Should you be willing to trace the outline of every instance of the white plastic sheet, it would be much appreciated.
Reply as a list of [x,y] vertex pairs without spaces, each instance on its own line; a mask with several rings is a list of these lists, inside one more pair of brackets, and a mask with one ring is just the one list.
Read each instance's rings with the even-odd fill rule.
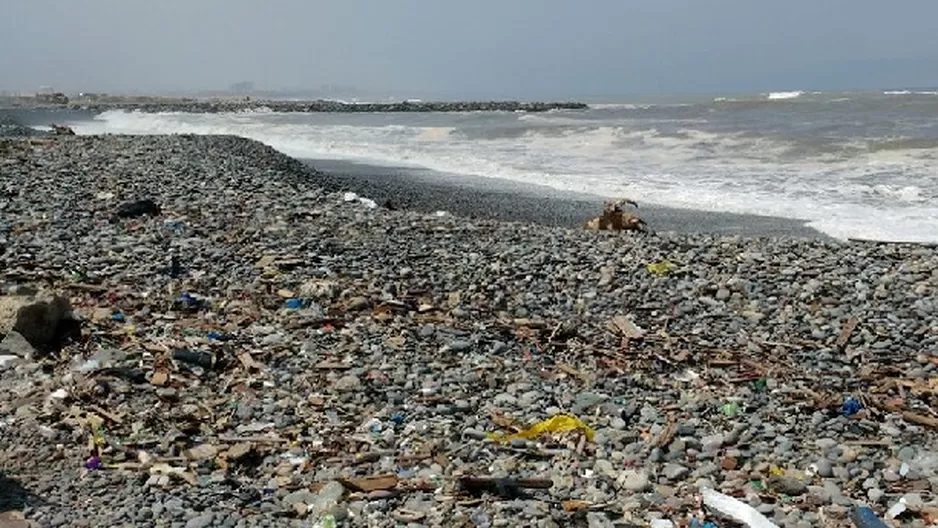
[[703,488],[701,492],[704,504],[713,509],[746,525],[751,528],[779,528],[779,527],[755,509],[737,499],[708,488]]

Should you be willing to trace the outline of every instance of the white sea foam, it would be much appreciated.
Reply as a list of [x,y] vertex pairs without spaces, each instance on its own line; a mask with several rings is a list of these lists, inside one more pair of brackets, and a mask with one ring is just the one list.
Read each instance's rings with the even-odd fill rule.
[[783,100],[794,99],[801,96],[806,92],[800,91],[784,91],[782,92],[771,92],[766,96],[770,100]]
[[[626,120],[566,123],[572,117],[559,114],[547,117],[555,123],[544,123],[542,117],[504,115],[493,125],[491,115],[455,115],[449,125],[417,126],[407,116],[367,121],[366,117],[302,116],[269,113],[247,114],[150,114],[115,111],[102,114],[93,122],[73,124],[78,134],[97,133],[165,134],[169,133],[234,134],[256,139],[296,158],[338,159],[406,167],[422,167],[448,173],[497,178],[607,196],[629,196],[642,202],[704,210],[773,215],[804,219],[814,227],[833,236],[912,241],[938,241],[938,176],[933,169],[936,149],[850,150],[849,154],[780,159],[793,146],[785,142],[735,133],[719,133],[688,127],[681,129],[642,128]],[[459,133],[468,118],[475,126],[529,126],[522,134],[467,135]]]
[[928,90],[921,91],[903,90],[889,90],[882,93],[885,95],[899,96],[908,95],[938,95],[938,91]]

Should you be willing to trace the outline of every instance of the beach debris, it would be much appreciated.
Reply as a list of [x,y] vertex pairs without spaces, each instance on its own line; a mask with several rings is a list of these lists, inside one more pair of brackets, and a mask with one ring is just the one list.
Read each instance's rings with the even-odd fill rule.
[[63,125],[59,125],[52,123],[50,127],[55,135],[76,135],[73,129],[67,126]]
[[595,434],[593,430],[578,418],[570,415],[561,414],[556,415],[551,418],[537,423],[524,430],[509,435],[505,435],[501,433],[491,433],[490,438],[503,442],[509,442],[514,439],[532,439],[546,433],[560,433],[579,430],[583,432],[587,440],[592,441]]
[[637,325],[635,323],[632,316],[614,316],[607,326],[611,332],[619,334],[623,337],[629,339],[640,339],[644,337],[645,331]]
[[364,197],[360,196],[353,192],[345,192],[343,196],[343,202],[358,202],[364,205],[368,208],[373,209],[378,207],[378,204],[374,200]]
[[525,479],[503,478],[477,477],[463,477],[458,480],[458,484],[461,489],[473,495],[480,495],[484,493],[488,493],[496,495],[503,498],[512,499],[518,498],[526,496],[523,489],[550,489],[553,485],[552,479]]
[[858,325],[859,321],[856,317],[850,317],[843,325],[842,329],[835,343],[839,347],[844,347],[850,340],[852,334]]
[[370,492],[378,490],[388,490],[393,489],[398,486],[399,481],[398,477],[394,475],[382,475],[370,477],[358,478],[339,479],[338,482],[342,484],[345,488],[351,491],[362,492]]
[[143,199],[132,202],[125,203],[119,206],[114,216],[116,218],[135,218],[147,215],[152,216],[158,216],[162,213],[161,208],[153,199]]
[[620,199],[620,200],[605,202],[602,215],[589,220],[584,226],[588,230],[613,230],[618,231],[622,230],[647,232],[647,223],[634,213],[623,211],[623,206],[627,205],[631,205],[637,208],[637,203],[629,199]]
[[646,269],[652,274],[660,276],[666,275],[677,269],[677,265],[666,259],[659,261],[655,262],[646,264]]
[[861,402],[857,398],[850,397],[845,400],[842,407],[842,412],[843,416],[848,417],[857,414],[863,407]]
[[744,524],[750,528],[780,528],[754,508],[735,498],[724,494],[709,488],[702,488],[701,493],[703,504],[735,520]]
[[853,508],[849,514],[850,521],[852,521],[856,528],[887,528],[887,526],[868,506],[858,505]]

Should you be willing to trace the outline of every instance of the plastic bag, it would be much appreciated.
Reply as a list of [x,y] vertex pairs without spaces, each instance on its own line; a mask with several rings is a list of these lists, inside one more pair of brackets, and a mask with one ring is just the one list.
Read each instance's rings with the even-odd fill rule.
[[649,272],[656,275],[665,275],[678,268],[677,266],[668,260],[663,260],[661,261],[647,264],[646,267]]
[[528,439],[532,439],[545,433],[557,433],[578,430],[582,430],[589,441],[593,440],[595,433],[593,429],[588,426],[578,418],[574,416],[561,414],[545,420],[517,433],[506,435],[502,433],[490,433],[489,438],[503,442],[507,442],[517,438]]
[[739,500],[711,489],[707,488],[703,488],[701,492],[703,499],[705,505],[716,510],[725,515],[745,524],[751,528],[780,528],[755,509]]

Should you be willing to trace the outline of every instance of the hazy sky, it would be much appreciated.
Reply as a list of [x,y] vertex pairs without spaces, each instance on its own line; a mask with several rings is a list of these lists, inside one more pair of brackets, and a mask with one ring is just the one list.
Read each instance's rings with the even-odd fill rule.
[[110,91],[223,88],[246,79],[263,88],[302,87],[341,83],[382,94],[496,97],[578,97],[668,93],[702,93],[802,89],[859,89],[938,85],[938,0],[489,0],[3,0],[0,9],[0,89],[33,90],[44,84],[64,90]]

